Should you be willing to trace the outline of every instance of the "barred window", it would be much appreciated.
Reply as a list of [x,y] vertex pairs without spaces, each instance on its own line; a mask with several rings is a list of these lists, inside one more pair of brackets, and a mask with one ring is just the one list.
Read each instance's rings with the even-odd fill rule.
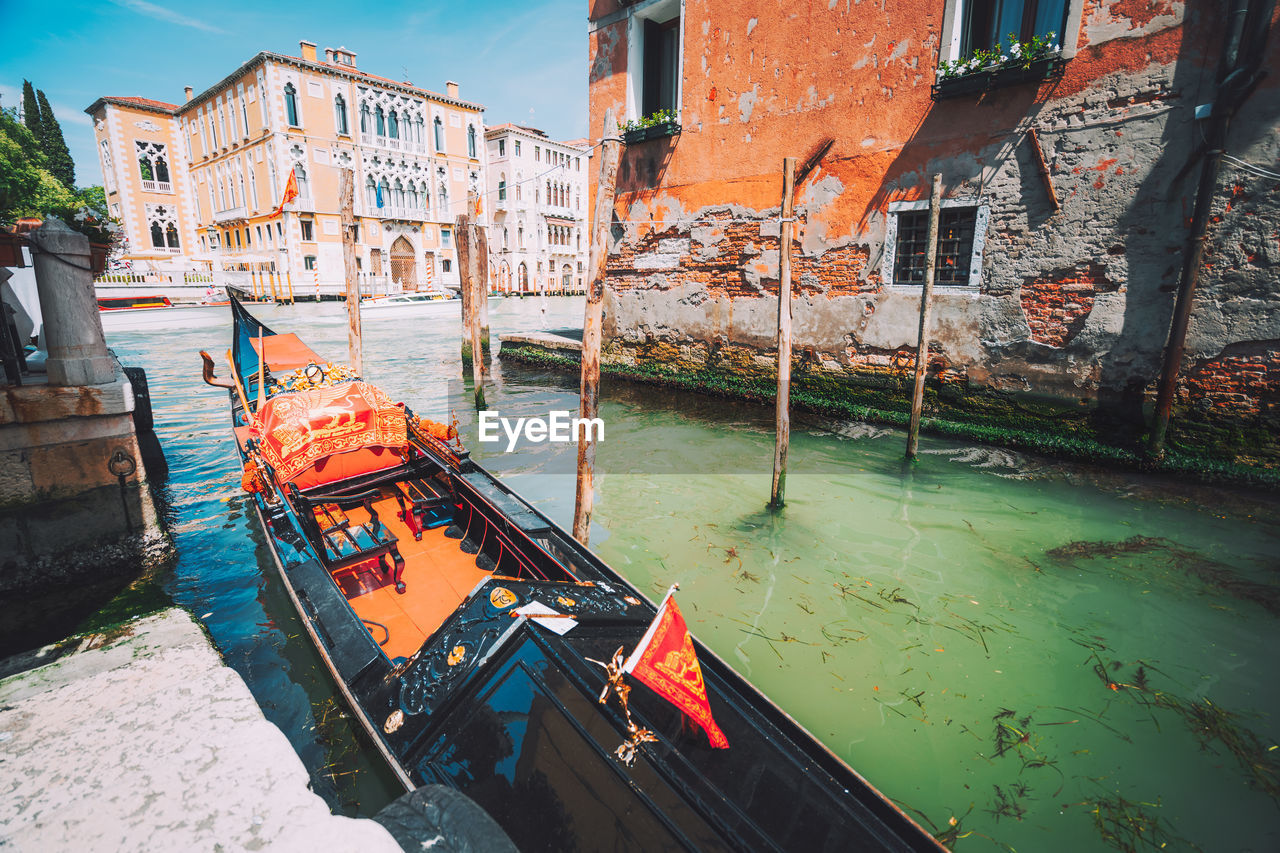
[[[945,286],[969,286],[978,207],[952,207],[941,209],[940,214],[935,273],[935,284]],[[925,274],[929,214],[928,209],[898,212],[896,251],[893,273],[893,283],[904,285],[923,285]]]

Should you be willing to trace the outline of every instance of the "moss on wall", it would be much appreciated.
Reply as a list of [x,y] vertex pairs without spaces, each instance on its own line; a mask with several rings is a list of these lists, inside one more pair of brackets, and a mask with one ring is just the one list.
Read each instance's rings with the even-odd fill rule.
[[[932,382],[926,387],[921,428],[927,434],[986,443],[1119,467],[1163,472],[1203,481],[1280,488],[1280,433],[1265,424],[1213,424],[1189,411],[1173,423],[1169,454],[1159,464],[1143,457],[1143,430],[1095,406],[1077,405]],[[601,371],[604,376],[685,391],[770,403],[775,399],[776,380],[755,361],[718,357],[700,363],[668,343],[671,352],[646,351],[640,358],[602,360]],[[795,409],[843,419],[906,427],[910,412],[910,391],[906,382],[878,375],[873,385],[840,379],[799,366],[792,378],[791,402]],[[533,346],[502,346],[501,358],[547,368],[578,372],[579,361]]]

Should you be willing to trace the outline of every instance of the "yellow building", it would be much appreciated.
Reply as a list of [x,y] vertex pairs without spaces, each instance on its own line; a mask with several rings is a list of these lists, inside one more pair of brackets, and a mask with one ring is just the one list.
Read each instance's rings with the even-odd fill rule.
[[[129,243],[126,258],[146,268],[288,271],[296,291],[309,294],[313,285],[330,293],[343,287],[339,199],[339,170],[352,168],[356,182],[357,262],[367,287],[377,290],[458,284],[458,274],[451,233],[456,216],[464,211],[468,191],[485,189],[483,106],[458,99],[458,84],[449,82],[444,95],[357,70],[355,53],[344,48],[326,49],[321,60],[313,43],[303,41],[298,57],[263,51],[199,95],[188,88],[181,106],[134,97],[101,97],[86,110],[94,119],[108,205],[124,224]],[[291,171],[296,175],[300,196],[273,217]]]

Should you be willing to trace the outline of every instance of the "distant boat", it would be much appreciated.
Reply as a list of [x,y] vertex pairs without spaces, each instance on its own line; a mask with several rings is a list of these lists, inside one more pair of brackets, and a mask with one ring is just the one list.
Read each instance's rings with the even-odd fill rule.
[[361,299],[361,311],[377,316],[393,316],[413,314],[432,314],[456,311],[461,304],[461,299],[455,295],[438,291],[418,291]]
[[127,331],[184,326],[209,322],[217,323],[224,319],[224,314],[209,309],[224,308],[230,303],[226,300],[217,301],[215,297],[201,304],[175,305],[169,297],[157,294],[99,297],[97,301],[104,331]]

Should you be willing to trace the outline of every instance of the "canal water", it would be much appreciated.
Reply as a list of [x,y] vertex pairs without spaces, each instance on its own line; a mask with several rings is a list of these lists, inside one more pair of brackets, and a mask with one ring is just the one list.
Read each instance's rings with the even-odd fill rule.
[[[1280,666],[1275,644],[1279,598],[1280,512],[1271,500],[1037,459],[1007,451],[925,437],[917,465],[902,464],[903,434],[871,426],[814,422],[793,424],[786,508],[776,516],[765,512],[772,454],[772,411],[756,406],[605,382],[592,547],[654,600],[672,583],[694,633],[863,776],[957,850],[1280,850]],[[203,620],[216,643],[308,765],[314,787],[341,814],[371,814],[396,793],[394,783],[360,741],[288,603],[240,487],[224,392],[202,385],[197,351],[226,352],[230,323],[216,315],[202,325],[108,336],[121,361],[147,369],[159,436],[172,470],[162,490],[179,556],[164,589]],[[455,316],[365,319],[365,375],[422,414],[442,420],[453,407],[476,457],[555,520],[568,527],[573,503],[573,445],[479,444],[461,373]],[[490,407],[509,419],[576,409],[576,378],[499,363],[486,390]],[[267,307],[258,312],[276,331],[297,331],[321,354],[344,361],[347,334],[342,305]],[[581,325],[582,299],[499,301],[490,313],[494,333]]]

